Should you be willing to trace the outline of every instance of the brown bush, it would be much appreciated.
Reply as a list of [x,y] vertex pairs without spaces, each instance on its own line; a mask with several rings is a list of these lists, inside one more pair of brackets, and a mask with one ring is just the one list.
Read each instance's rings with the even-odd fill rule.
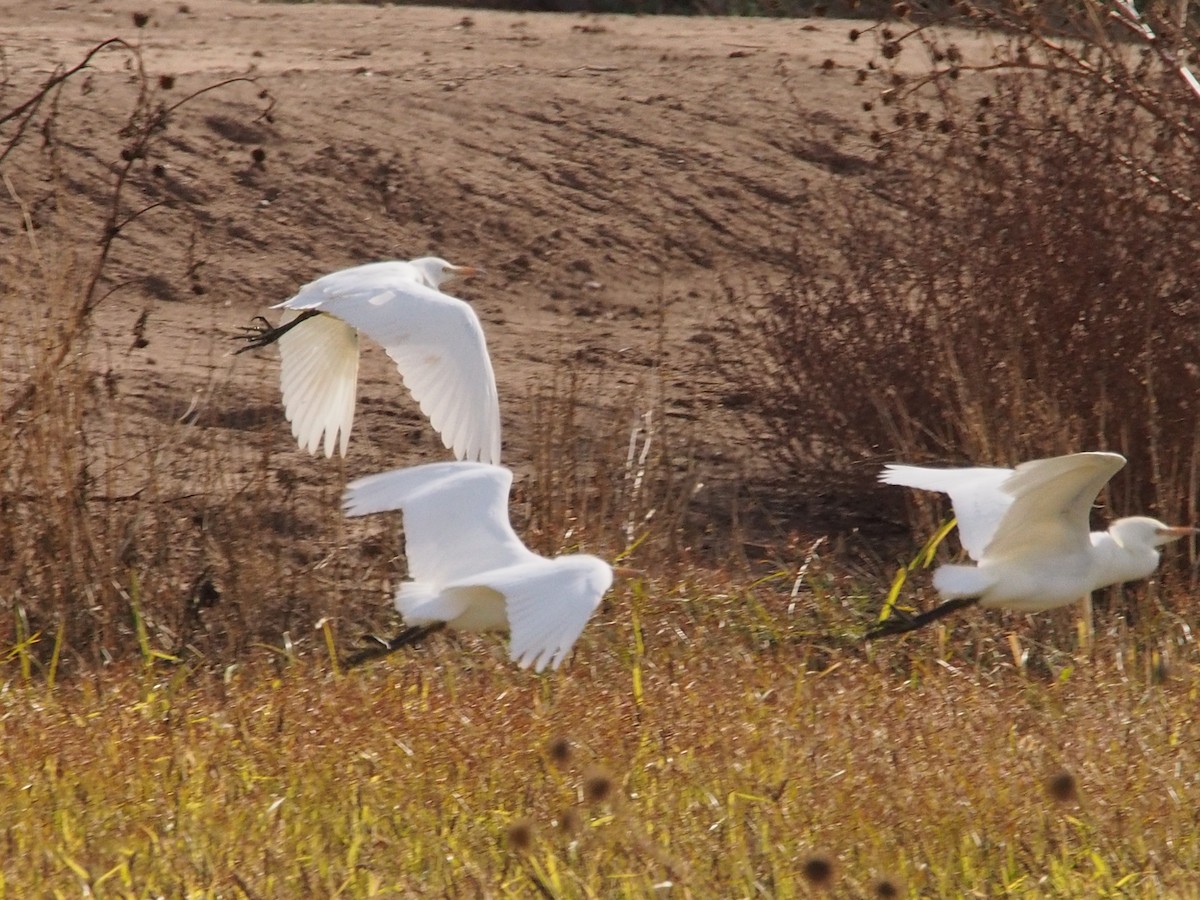
[[[1200,173],[1194,164],[1200,137],[1193,125],[1200,102],[1160,44],[1129,43],[1119,26],[1064,16],[1057,27],[1024,12],[970,7],[974,21],[1004,25],[1009,36],[991,58],[967,59],[960,27],[876,28],[881,57],[861,76],[868,86],[882,81],[882,103],[875,103],[877,167],[864,192],[830,198],[821,221],[795,239],[795,271],[786,285],[764,290],[733,325],[735,369],[778,440],[762,448],[792,471],[831,471],[867,490],[882,460],[1001,463],[1083,449],[1116,449],[1131,459],[1109,493],[1113,514],[1144,512],[1175,522],[1196,520],[1200,310],[1194,288],[1200,277]],[[1090,9],[1107,23],[1105,7]]]

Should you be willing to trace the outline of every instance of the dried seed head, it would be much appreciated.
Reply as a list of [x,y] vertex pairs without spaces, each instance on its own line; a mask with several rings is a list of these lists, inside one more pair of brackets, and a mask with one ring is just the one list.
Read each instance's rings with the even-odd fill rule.
[[885,59],[892,59],[899,55],[900,49],[900,45],[896,42],[892,41],[888,41],[883,44],[880,51]]
[[1047,779],[1045,786],[1047,792],[1054,801],[1061,803],[1073,802],[1077,797],[1077,787],[1075,778],[1070,772],[1063,770],[1054,774]]
[[549,753],[552,760],[558,767],[564,768],[570,764],[573,754],[573,746],[570,740],[564,736],[553,738],[549,745]]
[[164,75],[159,76],[158,83],[160,88],[164,90],[170,90],[174,88],[175,84],[175,76],[171,75]]
[[534,825],[529,819],[521,818],[510,823],[506,830],[506,841],[509,848],[518,852],[524,852],[531,848],[534,836]]
[[586,801],[590,803],[601,803],[610,798],[614,789],[614,783],[610,774],[605,770],[599,767],[592,767],[584,773],[583,784],[583,794]]
[[135,27],[139,29],[143,28],[147,25],[150,18],[149,14],[142,12],[134,12],[132,15],[132,20]]
[[885,877],[881,877],[874,882],[873,889],[873,895],[881,900],[892,900],[899,897],[901,893],[898,883],[893,879]]
[[567,807],[562,810],[557,818],[557,824],[559,829],[565,834],[570,835],[579,831],[582,827],[582,819],[578,811],[572,807]]
[[266,153],[264,149],[260,147],[257,147],[252,150],[251,155],[253,162],[257,165],[261,166],[265,161],[266,157]]
[[826,58],[822,64],[822,69],[826,71],[832,70],[836,67],[836,63],[830,58]]
[[831,859],[823,855],[812,855],[805,860],[801,870],[804,878],[812,885],[818,887],[826,887],[832,882],[834,873],[834,865]]
[[857,29],[851,29],[849,33],[849,40],[852,42],[856,42],[859,38],[861,36],[861,32]]

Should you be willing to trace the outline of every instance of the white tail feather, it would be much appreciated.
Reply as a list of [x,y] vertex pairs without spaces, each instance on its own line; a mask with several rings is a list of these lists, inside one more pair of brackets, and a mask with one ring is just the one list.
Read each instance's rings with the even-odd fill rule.
[[437,614],[441,610],[421,609],[439,598],[440,591],[430,583],[419,581],[409,581],[401,584],[395,596],[394,604],[408,625],[418,625],[436,621],[445,621],[444,617]]
[[936,570],[933,577],[933,585],[943,599],[967,598],[980,596],[992,586],[991,578],[974,565],[943,565]]

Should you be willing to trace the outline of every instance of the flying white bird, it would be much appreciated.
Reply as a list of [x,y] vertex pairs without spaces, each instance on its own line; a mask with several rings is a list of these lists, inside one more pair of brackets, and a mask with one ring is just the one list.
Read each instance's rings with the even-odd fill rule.
[[421,465],[366,477],[349,484],[342,500],[348,517],[399,509],[402,513],[410,580],[400,585],[393,602],[409,627],[394,638],[347,660],[348,666],[388,653],[444,627],[469,631],[510,631],[510,657],[524,667],[559,667],[613,580],[614,568],[592,555],[576,554],[547,559],[528,550],[513,531],[508,516],[508,497],[513,475],[507,468],[479,463],[451,462]]
[[273,307],[286,310],[278,327],[252,327],[240,352],[278,342],[281,356],[281,384],[285,413],[300,446],[314,454],[321,445],[326,456],[332,456],[336,445],[345,456],[354,415],[359,357],[358,335],[360,331],[380,343],[397,366],[404,381],[444,443],[460,459],[500,462],[500,417],[495,380],[480,321],[468,303],[441,292],[439,287],[451,278],[476,274],[475,268],[453,265],[440,258],[426,257],[408,261],[377,262],[331,273],[303,286],[295,296]]
[[962,544],[976,565],[943,565],[934,572],[933,584],[945,602],[929,612],[907,620],[885,620],[869,636],[906,632],[967,605],[1035,612],[1064,606],[1083,598],[1100,587],[1146,578],[1157,569],[1162,546],[1196,531],[1189,527],[1173,527],[1143,516],[1118,519],[1105,531],[1089,531],[1089,514],[1099,492],[1126,461],[1119,453],[1086,452],[1023,463],[1014,469],[994,468],[935,469],[902,465],[887,465],[879,477],[882,482],[949,494],[956,517]]

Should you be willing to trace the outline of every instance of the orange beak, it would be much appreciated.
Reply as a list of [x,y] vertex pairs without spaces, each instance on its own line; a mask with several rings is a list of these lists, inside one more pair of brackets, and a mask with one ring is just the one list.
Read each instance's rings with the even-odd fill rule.
[[470,277],[485,274],[485,270],[476,267],[468,266],[454,266],[454,272],[457,277]]
[[1165,527],[1158,530],[1158,534],[1163,537],[1172,540],[1183,538],[1196,533],[1200,533],[1200,529],[1189,526],[1176,526],[1174,527]]
[[614,575],[623,578],[639,578],[644,576],[644,572],[640,569],[624,566],[612,566]]

